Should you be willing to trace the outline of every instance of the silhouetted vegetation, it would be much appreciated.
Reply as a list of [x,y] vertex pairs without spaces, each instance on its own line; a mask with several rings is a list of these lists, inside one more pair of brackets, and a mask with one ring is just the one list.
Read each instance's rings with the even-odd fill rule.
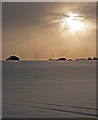
[[98,60],[98,58],[96,57],[94,57],[93,60]]
[[[98,60],[98,58],[96,57],[91,58],[93,57],[88,57],[86,58],[77,58],[73,60],[79,61],[88,60]],[[73,59],[69,58],[67,59],[64,57],[63,57],[56,59],[51,58],[48,60],[55,61],[64,61],[69,60],[67,61],[72,61]]]
[[72,59],[68,59],[68,61],[72,61]]
[[74,60],[78,60],[80,59],[76,59]]
[[16,56],[10,56],[10,57],[5,60],[20,60],[20,58]]
[[80,58],[80,60],[85,60],[82,58]]
[[90,57],[88,57],[88,60],[92,60],[92,58]]
[[66,58],[62,57],[57,59],[59,60],[57,61],[63,61],[68,60]]
[[54,60],[51,58],[49,58],[49,60]]

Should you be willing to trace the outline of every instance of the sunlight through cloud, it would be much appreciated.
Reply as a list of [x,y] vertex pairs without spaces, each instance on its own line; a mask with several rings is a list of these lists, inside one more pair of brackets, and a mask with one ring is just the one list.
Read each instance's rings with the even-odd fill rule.
[[85,30],[86,26],[87,26],[84,21],[84,18],[75,13],[69,12],[68,11],[68,15],[69,17],[61,19],[61,23],[60,24],[63,29],[64,29],[67,25],[71,33],[72,32],[81,31]]

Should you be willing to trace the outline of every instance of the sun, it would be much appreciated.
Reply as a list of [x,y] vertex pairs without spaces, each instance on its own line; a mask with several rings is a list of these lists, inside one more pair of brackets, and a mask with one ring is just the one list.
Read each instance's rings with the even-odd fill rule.
[[64,28],[67,26],[68,26],[69,30],[72,32],[80,31],[84,29],[85,25],[84,22],[84,18],[80,16],[77,14],[70,12],[68,12],[68,17],[66,17],[62,19],[61,20],[61,27]]

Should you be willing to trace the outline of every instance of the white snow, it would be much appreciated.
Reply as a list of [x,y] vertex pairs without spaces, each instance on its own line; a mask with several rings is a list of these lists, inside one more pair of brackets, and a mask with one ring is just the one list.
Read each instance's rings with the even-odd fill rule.
[[47,61],[27,61],[13,62],[3,61],[3,72],[2,70],[3,76],[3,107],[3,117],[12,117],[19,118],[23,117],[30,118],[80,118],[95,117],[96,111],[96,61],[74,61],[70,62],[66,61],[67,62]]

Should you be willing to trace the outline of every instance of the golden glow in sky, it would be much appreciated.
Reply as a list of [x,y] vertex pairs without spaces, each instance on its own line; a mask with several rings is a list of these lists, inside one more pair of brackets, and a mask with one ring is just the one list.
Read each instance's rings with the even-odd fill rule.
[[3,16],[2,14],[3,20],[3,47],[2,45],[3,53],[3,59],[6,59],[8,56],[13,55],[19,56],[22,59],[45,59],[63,57],[61,56],[68,58],[77,58],[92,57],[96,56],[96,3],[82,2],[84,3],[78,2],[47,2],[36,2],[28,3],[24,2],[20,4],[19,2],[15,3],[14,2],[12,3],[4,3],[3,8]]
[[69,17],[61,19],[61,27],[64,28],[66,27],[66,24],[69,28],[70,32],[73,32],[71,33],[78,31],[84,30],[86,26],[84,22],[84,18],[83,18],[77,14],[76,13],[68,12],[68,15]]

